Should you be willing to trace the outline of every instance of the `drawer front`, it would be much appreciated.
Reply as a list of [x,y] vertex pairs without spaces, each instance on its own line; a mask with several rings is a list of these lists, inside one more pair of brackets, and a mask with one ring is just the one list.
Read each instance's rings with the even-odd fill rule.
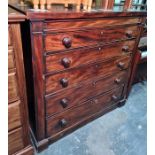
[[22,132],[22,128],[17,128],[19,129],[14,130],[10,132],[9,131],[8,138],[8,154],[11,155],[24,148],[24,143],[22,137],[23,139],[22,135],[23,137]]
[[[127,71],[123,71],[114,75],[99,79],[92,81],[94,82],[85,83],[74,88],[71,88],[65,91],[57,93],[54,95],[46,97],[46,108],[47,116],[53,115],[57,113],[61,112],[68,109],[69,108],[76,106],[80,103],[81,103],[91,98],[104,92],[106,92],[117,87],[122,85],[126,82],[127,78]],[[71,94],[73,95],[70,95]]]
[[135,24],[140,23],[140,18],[129,18],[125,17],[127,18],[115,18],[111,19],[110,17],[110,19],[106,18],[107,19],[95,19],[97,20],[91,19],[89,21],[89,19],[68,21],[66,20],[56,22],[58,21],[51,22],[53,21],[48,21],[46,22],[44,27],[44,31],[56,30],[65,29],[71,29],[92,28],[101,28],[109,26],[113,26],[112,27],[120,25]]
[[48,76],[47,75],[45,84],[46,94],[52,93],[59,90],[63,90],[71,86],[74,86],[80,83],[83,83],[89,80],[91,80],[97,77],[104,77],[112,74],[121,70],[127,69],[129,66],[131,58],[130,56],[128,56],[121,58],[116,60],[116,59],[104,62],[96,63],[77,68],[78,69],[71,69],[65,72],[60,73],[53,75]]
[[8,96],[9,102],[12,102],[19,99],[17,85],[16,73],[15,72],[13,73],[9,73],[8,76]]
[[18,127],[21,125],[21,121],[20,108],[20,101],[17,101],[17,102],[10,104],[8,108],[8,127],[9,131]]
[[102,111],[113,104],[121,98],[123,87],[121,87],[104,94],[102,94],[86,102],[82,105],[79,105],[78,107],[70,109],[55,116],[47,119],[47,132],[48,136],[56,134],[68,128],[69,127],[76,125],[87,119],[94,114],[100,111]]
[[68,49],[83,47],[87,46],[91,46],[94,44],[98,44],[99,42],[103,44],[105,44],[109,42],[114,42],[122,40],[128,40],[126,39],[136,38],[137,35],[139,31],[139,27],[137,26],[129,26],[131,27],[127,27],[112,29],[104,29],[88,30],[68,32],[67,31],[63,32],[56,33],[46,34],[44,38],[45,46],[45,50],[50,52]]
[[13,69],[15,66],[14,60],[14,56],[13,49],[9,49],[8,52],[8,69]]
[[135,40],[131,40],[133,41],[127,41],[114,44],[106,46],[102,46],[94,47],[90,48],[76,49],[72,51],[62,52],[63,53],[52,54],[46,57],[46,72],[53,72],[67,69],[68,68],[72,68],[97,61],[103,60],[111,58],[120,56],[125,55],[128,53],[133,52],[134,44],[135,44]]

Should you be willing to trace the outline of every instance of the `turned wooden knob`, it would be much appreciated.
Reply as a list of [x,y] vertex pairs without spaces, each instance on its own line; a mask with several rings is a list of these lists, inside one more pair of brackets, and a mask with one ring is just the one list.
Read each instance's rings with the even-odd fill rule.
[[117,65],[120,69],[124,69],[125,67],[125,63],[121,62],[120,61]]
[[68,79],[64,78],[63,77],[60,81],[60,82],[63,87],[67,87],[68,85]]
[[60,120],[59,125],[60,123],[61,127],[65,127],[68,123],[65,119],[61,119],[63,120]]
[[126,34],[127,38],[132,38],[132,36],[133,32],[131,31],[127,31]]
[[62,41],[63,45],[67,48],[70,48],[72,44],[72,41],[70,37],[66,37],[65,38],[64,37]]
[[117,101],[118,99],[119,98],[115,95],[112,95],[112,101]]
[[64,109],[65,108],[68,106],[69,101],[65,98],[63,98],[60,102],[60,103]]
[[120,84],[121,83],[121,79],[119,78],[117,78],[113,81],[117,84]]
[[67,58],[63,58],[61,61],[62,65],[66,68],[69,68],[71,63],[71,61]]
[[127,52],[129,52],[129,46],[123,46],[122,49],[122,51]]

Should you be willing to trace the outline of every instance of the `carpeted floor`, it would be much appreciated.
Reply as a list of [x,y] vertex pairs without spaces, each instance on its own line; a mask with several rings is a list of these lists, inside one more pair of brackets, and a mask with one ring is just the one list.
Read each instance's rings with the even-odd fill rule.
[[67,136],[52,144],[45,150],[35,155],[147,155],[147,124],[147,83],[145,82],[143,83],[139,83],[133,86],[131,93],[125,106],[117,109],[99,118],[85,126],[77,130],[71,134]]

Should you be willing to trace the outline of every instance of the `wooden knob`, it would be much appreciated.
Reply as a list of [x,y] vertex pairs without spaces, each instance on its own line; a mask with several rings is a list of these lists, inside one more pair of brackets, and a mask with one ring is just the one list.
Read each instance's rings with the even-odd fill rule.
[[62,65],[66,68],[69,68],[71,63],[71,61],[67,58],[63,58],[61,61]]
[[132,36],[133,32],[131,31],[127,31],[126,34],[127,38],[132,38]]
[[72,42],[71,38],[67,37],[65,37],[62,41],[63,45],[67,48],[70,48],[72,44]]
[[119,98],[115,95],[112,95],[112,99],[113,101],[117,101],[118,99]]
[[123,52],[129,52],[129,46],[123,46],[122,49]]
[[63,120],[60,120],[59,125],[60,123],[61,127],[65,127],[68,123],[65,119],[61,119]]
[[121,79],[119,78],[117,78],[113,81],[117,84],[120,84],[121,83]]
[[60,103],[64,109],[65,108],[68,106],[69,101],[65,98],[63,98],[60,102]]
[[68,85],[68,79],[64,78],[63,77],[60,81],[60,82],[63,87],[67,87]]
[[121,62],[120,61],[117,65],[120,69],[124,69],[125,67],[125,63]]

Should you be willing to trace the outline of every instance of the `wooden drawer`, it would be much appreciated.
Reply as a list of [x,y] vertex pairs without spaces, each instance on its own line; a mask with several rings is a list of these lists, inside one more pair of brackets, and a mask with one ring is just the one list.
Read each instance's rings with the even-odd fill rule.
[[9,131],[8,140],[8,154],[11,155],[24,148],[24,144],[22,134],[22,128],[17,128],[19,129],[14,130],[10,132]]
[[21,120],[20,107],[20,103],[21,105],[20,101],[17,101],[17,102],[10,104],[8,108],[8,129],[9,131],[18,127],[21,125]]
[[46,57],[46,73],[51,72],[53,72],[67,69],[68,68],[72,68],[97,61],[103,60],[111,58],[120,56],[125,55],[130,52],[133,52],[134,44],[135,44],[135,40],[131,40],[131,41],[120,42],[118,43],[105,46],[100,46],[89,48],[77,49],[65,52],[58,53],[54,54],[51,54]]
[[122,40],[128,40],[126,39],[136,38],[138,33],[139,33],[139,27],[137,26],[129,26],[131,27],[126,27],[111,29],[104,29],[86,30],[72,31],[54,32],[49,34],[49,33],[44,36],[45,51],[55,52],[56,51],[68,49],[83,47],[87,46],[91,46],[94,44],[100,44],[98,43],[106,44],[109,42],[114,42]]
[[46,94],[52,93],[59,90],[63,90],[68,87],[77,85],[77,84],[86,82],[88,80],[92,80],[97,77],[104,77],[110,75],[110,74],[118,72],[120,70],[128,69],[131,58],[130,56],[126,56],[121,58],[108,61],[104,62],[97,62],[93,64],[89,65],[85,65],[85,66],[74,69],[69,69],[69,70],[64,72],[60,72],[57,74],[52,75],[48,75],[45,80],[46,80],[46,85],[45,83],[46,89]]
[[76,108],[70,109],[59,114],[54,117],[48,118],[47,121],[47,134],[48,136],[52,135],[57,134],[62,131],[68,128],[69,127],[74,126],[78,124],[87,119],[95,113],[96,113],[110,106],[121,98],[123,87],[120,87],[116,89],[109,92],[105,94],[102,94],[86,102],[82,105],[77,106]]
[[8,51],[8,69],[13,69],[15,66],[14,60],[14,56],[13,49],[11,47]]
[[68,29],[76,29],[93,28],[99,28],[110,27],[108,26],[113,27],[115,27],[120,25],[135,24],[140,23],[140,18],[136,18],[138,17],[134,18],[116,18],[110,19],[112,18],[99,19],[93,20],[95,19],[85,19],[81,20],[83,19],[69,20],[70,21],[66,20],[58,21],[54,20],[54,22],[52,21],[46,21],[44,25],[44,31],[56,30],[65,29],[65,30]]
[[16,74],[14,71],[13,73],[9,73],[8,76],[8,96],[9,102],[11,102],[15,101],[19,99],[18,92],[17,83]]
[[[47,116],[53,115],[55,114],[63,111],[74,106],[77,106],[78,104],[83,102],[91,98],[104,92],[106,92],[119,86],[124,84],[127,80],[127,73],[125,70],[114,75],[108,76],[104,78],[97,79],[92,82],[85,83],[74,88],[71,88],[62,92],[56,93],[55,95],[49,96],[46,97],[46,108]],[[71,94],[73,95],[70,95]]]

